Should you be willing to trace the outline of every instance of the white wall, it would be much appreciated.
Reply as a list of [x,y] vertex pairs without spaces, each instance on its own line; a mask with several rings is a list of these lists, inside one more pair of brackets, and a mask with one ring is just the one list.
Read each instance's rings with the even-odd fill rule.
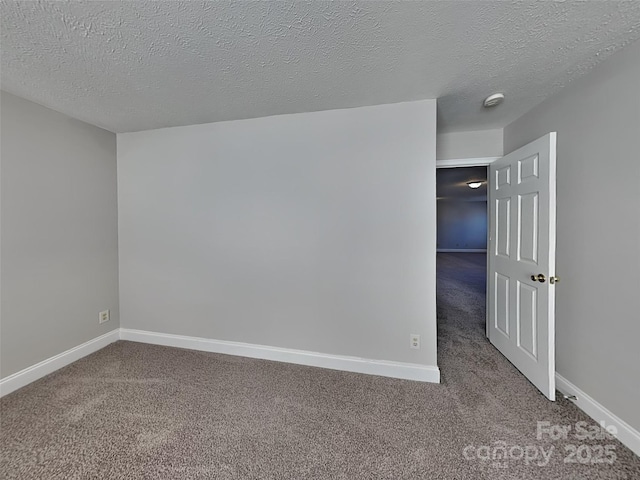
[[638,186],[640,171],[640,41],[618,53],[510,125],[505,130],[505,152],[509,152],[550,131],[557,131],[557,274],[562,278],[557,291],[557,372],[635,428],[640,430],[640,356],[638,348],[640,333],[640,193]]
[[438,133],[437,140],[436,156],[438,160],[490,157],[498,157],[503,155],[503,129],[491,129],[491,130]]
[[[429,365],[436,365],[435,284],[435,100],[283,116],[118,134],[119,227],[121,308],[123,327],[144,330]],[[422,334],[422,350],[409,349],[409,334]]]
[[[0,209],[1,241],[1,308],[0,375],[5,377],[118,327],[118,293],[116,159],[116,135],[6,93],[2,91],[0,99],[1,123]],[[111,309],[111,321],[98,325],[98,311]]]
[[472,201],[440,199],[437,203],[437,249],[457,249],[461,250],[470,249],[487,249],[487,234],[488,222],[486,201]]

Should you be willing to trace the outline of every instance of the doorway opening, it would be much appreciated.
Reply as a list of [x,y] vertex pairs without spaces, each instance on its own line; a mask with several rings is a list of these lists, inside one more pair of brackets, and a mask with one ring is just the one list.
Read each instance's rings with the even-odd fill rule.
[[437,316],[437,338],[438,360],[443,376],[460,371],[455,365],[465,355],[475,352],[490,351],[486,331],[487,258],[489,216],[487,200],[488,186],[488,165],[495,159],[479,159],[475,163],[459,166],[451,163],[436,166],[437,217],[436,292]]
[[[440,243],[437,263],[438,359],[442,371],[446,371],[445,364],[449,359],[447,354],[466,355],[468,351],[459,345],[465,342],[488,342],[545,396],[551,401],[555,401],[555,286],[559,279],[555,273],[555,198],[556,132],[551,132],[498,159],[478,165],[467,161],[461,166],[452,161],[435,166],[460,167],[489,166],[489,174],[484,184],[488,193],[488,221],[487,262],[461,262],[460,258],[444,257],[462,246],[472,246],[463,239],[453,241],[456,249],[445,253],[443,232],[438,232]],[[483,186],[482,182],[472,178],[464,179],[463,170],[436,170],[441,184],[437,186],[438,209],[441,214],[447,196],[442,179],[448,176],[458,176],[451,186],[470,195],[465,188]],[[485,376],[492,370],[488,364],[482,369]],[[447,223],[438,217],[439,227]]]

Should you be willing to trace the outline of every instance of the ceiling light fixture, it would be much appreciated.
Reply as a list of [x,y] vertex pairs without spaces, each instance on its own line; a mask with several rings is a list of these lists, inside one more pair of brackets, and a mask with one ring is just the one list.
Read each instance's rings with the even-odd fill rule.
[[494,107],[498,105],[504,101],[505,97],[503,93],[494,93],[486,98],[483,103],[484,108],[489,108]]
[[480,181],[474,181],[472,182],[468,182],[467,184],[470,188],[475,189],[479,188],[482,184],[482,182]]

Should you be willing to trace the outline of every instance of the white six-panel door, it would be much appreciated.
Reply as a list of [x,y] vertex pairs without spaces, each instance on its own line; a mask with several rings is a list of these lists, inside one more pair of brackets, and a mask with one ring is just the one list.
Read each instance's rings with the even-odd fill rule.
[[490,228],[488,259],[487,331],[491,343],[509,360],[550,400],[555,400],[555,276],[555,188],[556,134],[553,132],[509,154],[490,165],[489,190]]

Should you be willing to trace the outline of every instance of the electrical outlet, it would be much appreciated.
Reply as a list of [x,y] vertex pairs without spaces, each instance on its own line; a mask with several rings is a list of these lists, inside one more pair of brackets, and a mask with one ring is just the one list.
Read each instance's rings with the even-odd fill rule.
[[106,322],[110,320],[110,311],[108,310],[106,310],[99,313],[99,323],[101,324]]
[[410,334],[410,348],[415,349],[420,349],[420,335],[416,334]]

